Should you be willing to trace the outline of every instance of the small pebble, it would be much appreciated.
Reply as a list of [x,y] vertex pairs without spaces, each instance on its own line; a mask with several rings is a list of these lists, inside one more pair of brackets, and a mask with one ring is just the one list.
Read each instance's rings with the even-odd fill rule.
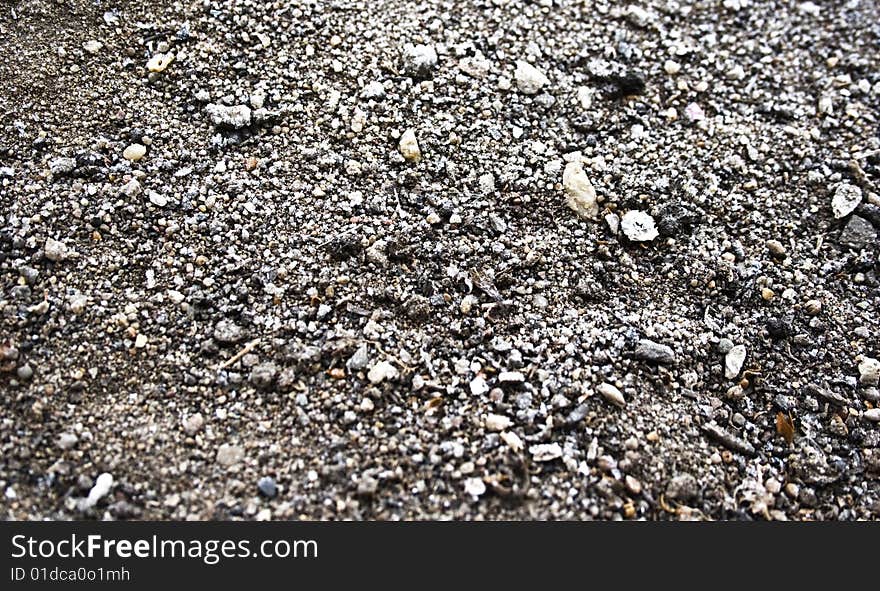
[[529,448],[529,452],[532,456],[533,460],[537,462],[545,462],[554,460],[562,457],[562,449],[558,443],[550,443],[548,444],[537,444],[533,445]]
[[547,85],[550,81],[545,74],[532,65],[525,61],[520,60],[516,62],[516,68],[514,76],[517,87],[522,94],[531,95],[537,94],[543,87]]
[[576,213],[581,219],[595,219],[599,212],[596,192],[580,162],[575,161],[567,164],[563,173],[563,185],[566,197],[566,205]]
[[272,499],[276,497],[278,493],[278,488],[273,478],[266,476],[260,478],[257,484],[258,491],[263,496],[269,499]]
[[199,432],[204,425],[204,419],[201,413],[195,413],[185,418],[182,423],[184,431],[187,435],[192,436]]
[[91,54],[96,54],[103,48],[103,44],[99,41],[95,40],[90,40],[83,43],[83,49],[87,52]]
[[392,364],[386,361],[379,361],[370,369],[367,376],[369,381],[374,384],[378,384],[386,380],[392,380],[398,377],[399,373],[396,367]]
[[728,379],[735,379],[739,374],[745,361],[747,355],[747,351],[745,345],[736,345],[729,350],[725,357],[725,377]]
[[874,358],[866,357],[859,363],[858,367],[859,375],[860,373],[859,383],[864,386],[877,386],[880,381],[880,361]]
[[766,242],[766,245],[769,251],[774,257],[781,258],[786,258],[786,250],[784,246],[780,241],[771,239]]
[[422,158],[422,153],[414,131],[413,129],[407,129],[401,136],[399,143],[399,151],[408,162],[415,163],[419,162]]
[[58,447],[63,450],[67,450],[72,448],[79,442],[78,438],[74,433],[64,432],[59,435],[57,442]]
[[244,459],[245,453],[243,448],[228,444],[222,444],[218,449],[216,459],[217,463],[224,467],[230,467],[239,463]]
[[637,242],[650,241],[655,239],[659,234],[653,217],[645,212],[635,210],[626,212],[622,217],[620,224],[622,233],[630,240]]
[[505,371],[499,373],[498,378],[499,383],[521,383],[525,381],[525,377],[521,372],[517,371]]
[[678,74],[681,70],[681,66],[679,63],[672,60],[667,60],[664,64],[664,69],[666,73],[670,75],[674,75]]
[[44,246],[44,255],[49,261],[58,262],[65,260],[68,255],[66,244],[48,237]]
[[596,386],[596,391],[600,393],[604,398],[613,404],[621,408],[626,406],[626,400],[620,390],[610,383],[603,383]]
[[836,219],[840,219],[852,213],[858,206],[862,200],[862,192],[860,188],[854,185],[846,183],[841,183],[835,190],[832,200],[832,208],[833,214]]
[[146,147],[142,144],[138,143],[134,143],[125,148],[123,152],[123,158],[130,161],[135,162],[141,160],[146,153]]
[[433,46],[421,44],[416,45],[408,44],[404,47],[402,59],[403,63],[403,74],[415,78],[425,78],[430,77],[438,62],[438,56],[436,51]]
[[487,488],[484,482],[481,478],[467,478],[464,483],[464,488],[465,492],[473,497],[479,497],[486,493]]
[[503,431],[511,427],[513,423],[508,417],[491,413],[486,415],[484,423],[486,429],[490,431]]
[[639,341],[633,354],[634,358],[640,360],[650,363],[668,365],[674,364],[676,360],[675,353],[671,347],[647,339],[643,339]]

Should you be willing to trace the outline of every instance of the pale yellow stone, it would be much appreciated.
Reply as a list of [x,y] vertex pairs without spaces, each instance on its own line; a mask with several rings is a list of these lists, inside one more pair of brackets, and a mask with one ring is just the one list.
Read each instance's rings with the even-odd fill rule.
[[135,162],[140,160],[146,153],[146,148],[144,145],[137,143],[127,146],[123,152],[123,157],[127,160]]
[[402,135],[399,142],[399,151],[408,162],[420,162],[422,155],[414,130],[412,129],[407,129]]
[[171,63],[174,59],[174,54],[170,53],[165,54],[159,53],[155,55],[147,62],[146,67],[150,72],[156,72],[156,73],[164,71]]
[[573,210],[579,217],[587,219],[596,219],[599,212],[596,193],[594,188],[584,170],[581,163],[576,160],[567,164],[563,173],[563,186],[565,190],[567,206]]

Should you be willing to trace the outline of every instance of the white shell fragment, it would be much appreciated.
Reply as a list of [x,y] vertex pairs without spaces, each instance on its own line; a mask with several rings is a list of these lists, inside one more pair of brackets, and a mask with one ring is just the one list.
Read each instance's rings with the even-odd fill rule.
[[146,153],[146,147],[142,144],[138,143],[134,143],[126,147],[123,152],[123,158],[132,162],[136,162],[143,158]]
[[563,185],[566,196],[566,205],[576,213],[581,219],[597,219],[599,209],[595,190],[584,170],[582,164],[576,160],[567,164],[563,172]]
[[654,239],[659,235],[653,217],[646,213],[638,210],[633,210],[626,213],[622,216],[620,224],[621,229],[624,234],[629,240],[639,242],[650,241]]

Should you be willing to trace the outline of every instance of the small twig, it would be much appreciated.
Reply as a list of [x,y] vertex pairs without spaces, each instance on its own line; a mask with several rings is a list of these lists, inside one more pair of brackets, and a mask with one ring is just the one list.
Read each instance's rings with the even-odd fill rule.
[[256,338],[248,343],[237,353],[232,357],[227,360],[216,367],[214,371],[220,371],[232,365],[256,347],[260,343],[260,339]]

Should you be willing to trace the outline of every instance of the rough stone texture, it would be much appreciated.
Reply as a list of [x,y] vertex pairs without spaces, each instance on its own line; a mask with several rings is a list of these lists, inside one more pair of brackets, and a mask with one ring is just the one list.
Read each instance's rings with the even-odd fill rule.
[[[877,2],[812,2],[679,1],[335,2],[107,2],[18,0],[3,4],[0,30],[0,357],[0,514],[7,519],[769,519],[851,520],[880,518],[880,426],[873,420],[880,393],[858,365],[879,355],[878,251],[880,159]],[[595,191],[597,214],[579,217],[566,205],[565,169],[576,160]],[[635,242],[621,232],[634,210],[654,218],[657,238]],[[674,363],[651,362],[632,354],[645,337],[674,350]],[[861,204],[838,220],[831,202],[839,186],[859,187]],[[425,67],[403,72],[407,43],[433,48]],[[736,377],[724,378],[725,355],[739,343],[749,352]],[[407,162],[398,142],[408,128],[416,134],[423,159]],[[113,489],[80,506],[102,473],[112,474]],[[528,62],[548,79],[516,80],[517,61]],[[603,398],[599,385],[613,383],[626,405]],[[134,143],[147,148],[139,161],[122,157]],[[50,239],[66,245],[65,255],[52,254]],[[780,434],[790,415],[794,435]]]

